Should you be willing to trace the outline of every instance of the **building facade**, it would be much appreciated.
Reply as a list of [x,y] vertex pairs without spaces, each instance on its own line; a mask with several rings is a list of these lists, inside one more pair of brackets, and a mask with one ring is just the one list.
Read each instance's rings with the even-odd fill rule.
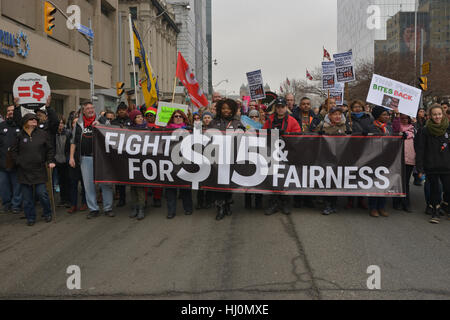
[[[69,30],[66,26],[66,21],[59,12],[55,14],[55,28],[51,37],[44,32],[44,1],[38,0],[0,0],[0,34],[3,40],[7,36],[13,41],[0,41],[0,97],[1,113],[4,113],[6,106],[13,103],[12,87],[16,78],[22,73],[33,72],[47,77],[52,91],[52,104],[60,115],[66,115],[71,111],[77,109],[81,102],[90,100],[90,80],[88,71],[89,59],[89,49],[87,41],[75,30]],[[95,103],[98,110],[116,103],[115,90],[111,89],[117,80],[117,14],[118,0],[53,0],[55,4],[64,11],[72,4],[78,5],[81,9],[81,24],[89,26],[88,19],[92,18],[93,31],[95,35],[94,46],[94,82],[98,99]]]
[[210,71],[210,57],[207,38],[207,0],[166,0],[173,8],[175,15],[176,22],[180,27],[181,33],[178,35],[177,46],[178,51],[181,52],[189,65],[194,72],[200,87],[206,95],[210,94],[209,89],[210,80],[209,75]]
[[[157,0],[119,0],[119,30],[118,34],[119,42],[119,76],[120,82],[125,82],[125,87],[130,94],[128,102],[136,103],[136,98],[134,92],[135,87],[133,66],[130,53],[130,31],[128,18],[130,13],[135,23],[144,45],[147,54],[154,73],[158,81],[159,95],[160,100],[167,100],[172,99],[176,72],[177,60],[177,36],[180,30],[175,21],[175,17],[172,8],[165,1]],[[137,102],[141,105],[144,104],[142,95],[138,93],[139,97]]]

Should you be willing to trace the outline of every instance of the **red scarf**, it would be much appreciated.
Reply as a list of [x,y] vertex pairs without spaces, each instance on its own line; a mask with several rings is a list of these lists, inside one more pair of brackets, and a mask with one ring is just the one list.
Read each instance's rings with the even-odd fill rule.
[[387,131],[386,127],[387,125],[387,123],[381,123],[380,121],[376,120],[374,121],[374,125],[378,128],[384,133],[388,132]]
[[84,114],[83,116],[84,126],[85,128],[90,127],[95,120],[96,119],[95,115],[91,118],[87,118]]

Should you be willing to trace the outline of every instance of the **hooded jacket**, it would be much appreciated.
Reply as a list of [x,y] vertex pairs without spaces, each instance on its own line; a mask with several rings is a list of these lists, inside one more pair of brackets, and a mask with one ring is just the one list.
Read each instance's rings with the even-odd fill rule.
[[49,163],[55,163],[53,143],[51,142],[50,135],[44,130],[42,130],[37,128],[29,135],[23,128],[17,137],[15,145],[12,148],[12,155],[17,167],[17,175],[19,183],[28,185],[45,184],[48,180],[46,164]]
[[346,123],[346,119],[344,115],[342,115],[341,120],[338,124],[334,125],[333,126],[330,119],[328,113],[325,117],[324,121],[321,123],[319,131],[325,135],[346,135],[350,128],[349,127]]
[[[285,132],[286,133],[301,133],[302,131],[300,126],[297,120],[293,117],[288,114],[287,113],[284,119],[283,118],[282,126],[281,130]],[[273,122],[274,124],[276,114],[275,113],[271,115],[270,115],[263,128],[264,129],[273,129]]]
[[13,146],[16,141],[16,139],[21,130],[12,119],[8,119],[0,124],[0,170],[5,170],[6,162],[6,155],[9,149]]
[[241,129],[245,130],[245,128],[241,122],[239,116],[235,115],[231,120],[227,120],[223,118],[216,118],[212,120],[209,127],[212,128],[217,129],[221,131],[226,131],[227,129],[234,130]]
[[[366,135],[371,131],[371,127],[373,124],[374,119],[373,119],[372,115],[366,112],[364,112],[362,116],[358,118],[352,111],[351,116],[351,122],[352,134],[355,135]],[[347,122],[350,127],[350,122],[347,118]]]

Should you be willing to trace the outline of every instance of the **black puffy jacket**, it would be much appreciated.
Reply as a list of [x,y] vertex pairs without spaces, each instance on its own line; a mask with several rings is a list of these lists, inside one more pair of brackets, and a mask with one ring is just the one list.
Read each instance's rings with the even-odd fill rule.
[[[364,113],[362,117],[358,118],[352,113],[351,118],[351,122],[352,134],[355,135],[366,135],[371,131],[373,131],[373,128],[372,128],[374,120],[372,116],[368,113]],[[347,119],[348,124],[350,123],[349,119]]]
[[450,174],[450,126],[447,130],[446,135],[439,137],[433,136],[429,131],[427,127],[424,127],[418,134],[416,138],[416,167],[419,172],[429,174]]

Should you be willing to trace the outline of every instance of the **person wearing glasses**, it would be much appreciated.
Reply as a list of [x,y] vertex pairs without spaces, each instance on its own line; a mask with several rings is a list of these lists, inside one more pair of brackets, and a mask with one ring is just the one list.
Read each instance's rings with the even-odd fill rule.
[[[274,103],[274,108],[271,113],[266,122],[263,129],[280,130],[280,134],[289,133],[301,133],[301,128],[297,120],[289,114],[291,113],[284,98],[277,98]],[[269,197],[271,206],[267,209],[265,214],[268,216],[272,215],[280,211],[286,215],[290,215],[289,200],[289,196],[283,196],[273,195]]]
[[156,109],[152,107],[145,112],[145,119],[147,123],[148,128],[156,129],[160,128],[156,125],[156,121],[157,109]]
[[[188,118],[184,112],[180,110],[176,110],[171,117],[166,128],[175,130],[178,129],[188,129],[189,123]],[[178,188],[167,188],[166,193],[168,213],[167,218],[172,219],[176,217],[177,198]],[[180,189],[179,191],[183,204],[185,215],[189,216],[193,214],[193,210],[192,189]]]

